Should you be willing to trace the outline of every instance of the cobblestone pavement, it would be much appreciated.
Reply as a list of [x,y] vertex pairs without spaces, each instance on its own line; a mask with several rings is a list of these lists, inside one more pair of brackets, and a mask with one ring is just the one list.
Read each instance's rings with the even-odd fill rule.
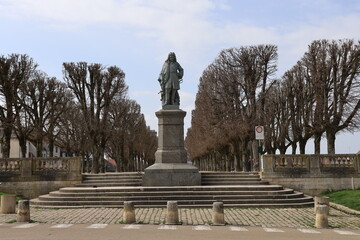
[[[274,227],[314,227],[315,217],[314,208],[225,208],[225,222],[230,225],[251,226]],[[55,224],[59,223],[70,224],[80,223],[85,224],[92,224],[96,223],[111,224],[122,223],[123,208],[89,208],[67,209],[51,209],[31,208],[31,217],[32,221],[42,223],[51,223]],[[211,224],[212,214],[212,209],[202,208],[192,208],[190,209],[179,209],[179,218],[183,225],[196,225]],[[331,207],[329,221],[329,226],[333,228],[339,228],[360,229],[360,216],[350,215],[335,209]],[[136,217],[137,223],[144,224],[158,224],[165,223],[166,217],[166,208],[136,208]],[[16,218],[16,214],[0,214],[0,223],[13,222]]]

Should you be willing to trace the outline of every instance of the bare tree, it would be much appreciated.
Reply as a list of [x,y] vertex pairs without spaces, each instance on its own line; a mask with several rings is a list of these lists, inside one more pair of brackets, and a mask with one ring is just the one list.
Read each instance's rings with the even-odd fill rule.
[[293,68],[285,73],[282,79],[287,92],[288,93],[287,98],[288,110],[290,115],[290,119],[289,134],[292,140],[291,141],[293,150],[292,153],[296,154],[297,143],[299,146],[300,154],[305,154],[305,148],[308,140],[313,136],[313,132],[311,126],[311,119],[313,115],[314,97],[314,90],[312,86],[306,77],[306,70],[302,62],[300,60]]
[[19,86],[30,79],[37,66],[37,64],[30,57],[26,55],[13,54],[6,57],[4,56],[0,56],[0,95],[1,99],[0,114],[0,119],[2,123],[4,136],[3,143],[3,157],[8,159],[10,152],[10,142],[14,124],[16,117],[16,113],[15,109],[18,109],[18,103],[17,93]]
[[328,76],[331,84],[329,94],[329,101],[327,105],[327,110],[325,114],[326,123],[325,124],[328,147],[328,154],[335,154],[335,142],[336,134],[341,131],[350,127],[358,127],[360,122],[358,116],[359,116],[360,102],[360,40],[356,43],[352,40],[339,40],[341,41],[324,42],[328,48],[328,62],[330,71]]
[[46,134],[45,129],[45,124],[50,121],[50,116],[57,113],[55,113],[56,109],[50,107],[52,102],[57,101],[56,98],[60,99],[64,96],[56,95],[57,88],[60,84],[55,78],[51,78],[47,76],[44,72],[38,71],[35,74],[33,79],[25,84],[23,90],[23,98],[21,103],[26,112],[31,122],[32,127],[31,138],[35,143],[37,151],[37,156],[40,157],[42,156],[44,138]]
[[360,106],[359,93],[359,75],[360,57],[359,42],[356,44],[351,40],[327,41],[329,40],[318,40],[311,43],[308,50],[304,55],[300,63],[305,70],[304,79],[310,92],[309,97],[313,97],[313,110],[311,111],[310,124],[315,146],[315,153],[319,154],[321,138],[325,131],[328,142],[328,153],[335,153],[335,137],[337,133],[351,126],[356,126],[358,120],[357,117]]
[[109,113],[109,124],[113,125],[113,127],[107,150],[107,154],[116,161],[117,165],[117,171],[127,171],[129,163],[129,155],[128,151],[129,145],[129,138],[132,133],[130,130],[132,125],[135,123],[136,119],[140,113],[140,106],[134,101],[125,99],[112,103]]
[[93,158],[92,173],[104,172],[104,153],[107,142],[109,138],[109,126],[107,125],[109,116],[109,111],[111,104],[114,100],[123,98],[127,91],[127,87],[124,80],[125,76],[124,72],[119,68],[115,66],[108,67],[106,68],[99,64],[88,64],[84,62],[77,63],[64,63],[63,66],[64,78],[69,88],[71,89],[80,105],[88,137],[91,144],[91,153]]
[[49,149],[50,157],[53,157],[54,149],[54,145],[60,133],[60,121],[61,115],[70,109],[70,104],[73,97],[72,93],[68,90],[65,84],[53,78],[49,79],[48,86],[48,91],[47,95],[49,100],[46,106],[46,110],[47,114],[45,123],[44,128],[44,132],[47,139],[49,143]]
[[[268,91],[272,83],[271,77],[276,70],[277,52],[277,47],[272,45],[261,45],[257,46],[234,48],[224,50],[220,53],[218,58],[205,70],[200,80],[199,90],[196,101],[196,106],[192,116],[192,126],[187,145],[192,157],[201,158],[201,152],[192,151],[193,147],[198,146],[192,144],[200,141],[203,146],[199,148],[204,152],[205,159],[209,159],[206,155],[210,152],[221,152],[224,157],[223,162],[226,170],[233,168],[239,171],[240,167],[240,157],[244,164],[244,168],[249,169],[249,161],[250,155],[257,159],[257,149],[254,151],[254,144],[257,144],[254,140],[254,130],[255,126],[264,124],[265,99]],[[253,144],[249,146],[248,142],[253,142]],[[208,125],[209,129],[203,128]]]

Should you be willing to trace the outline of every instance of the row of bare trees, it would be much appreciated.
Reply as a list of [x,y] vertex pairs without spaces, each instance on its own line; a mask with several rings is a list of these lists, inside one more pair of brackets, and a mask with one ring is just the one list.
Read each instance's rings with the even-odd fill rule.
[[37,151],[37,156],[42,156],[43,143],[47,142],[49,146],[49,153],[52,157],[54,145],[60,146],[68,156],[82,156],[85,162],[92,162],[91,171],[95,173],[105,171],[104,155],[116,160],[118,171],[140,171],[144,167],[153,163],[157,144],[156,133],[147,127],[144,117],[141,113],[139,104],[128,98],[127,93],[128,88],[125,82],[125,73],[119,68],[115,66],[106,67],[99,64],[89,64],[84,62],[63,64],[63,70],[64,82],[47,76],[44,72],[37,69],[37,64],[27,55],[12,54],[7,56],[0,56],[0,118],[2,130],[1,142],[3,157],[8,158],[10,154],[10,141],[13,133],[17,136],[21,148],[22,156],[26,157],[27,147],[26,142],[30,141],[35,144]]
[[192,126],[187,132],[186,144],[191,160],[203,170],[249,170],[251,165],[258,166],[258,143],[255,139],[254,128],[258,125],[265,126],[264,152],[271,153],[278,151],[283,154],[290,146],[294,155],[298,149],[304,155],[307,141],[313,137],[315,153],[320,153],[320,144],[322,137],[326,136],[328,144],[328,153],[335,153],[335,135],[341,131],[359,129],[360,117],[360,44],[351,40],[340,40],[336,41],[318,40],[310,44],[308,50],[297,64],[284,74],[281,79],[275,79],[277,56],[277,47],[273,45],[262,45],[227,49],[222,51],[216,59],[203,73],[200,82],[195,104],[195,109],[192,113]]

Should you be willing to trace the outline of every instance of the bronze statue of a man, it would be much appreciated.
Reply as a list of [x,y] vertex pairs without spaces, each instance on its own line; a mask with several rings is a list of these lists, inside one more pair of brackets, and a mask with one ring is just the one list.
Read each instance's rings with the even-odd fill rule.
[[182,82],[182,78],[184,73],[183,69],[177,61],[176,56],[174,52],[170,52],[167,59],[163,65],[161,72],[158,79],[161,87],[161,95],[162,105],[180,105],[180,100],[178,92],[180,88],[180,83]]

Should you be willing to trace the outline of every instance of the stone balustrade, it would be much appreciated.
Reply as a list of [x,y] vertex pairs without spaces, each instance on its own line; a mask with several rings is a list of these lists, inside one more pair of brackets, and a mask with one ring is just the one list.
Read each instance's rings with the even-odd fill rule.
[[360,174],[360,155],[354,154],[333,154],[335,155],[319,154],[309,155],[303,154],[305,155],[264,155],[263,158],[264,166],[263,170],[264,174],[270,175],[277,174],[293,175],[298,173],[307,174],[315,175],[334,174],[345,174],[343,175],[353,174],[357,175]]
[[360,188],[360,155],[356,154],[305,154],[303,155],[264,155],[262,161],[263,161],[262,178],[269,181],[274,184],[281,184],[287,187],[302,191],[311,195],[315,195],[328,190],[355,189]]
[[76,178],[81,177],[81,158],[17,158],[9,159],[0,159],[0,181],[12,181],[21,179],[26,180],[36,180],[37,176],[42,176],[51,175],[55,177],[60,177],[62,180],[64,177],[72,178]]
[[21,164],[21,160],[19,159],[0,159],[0,174],[3,173],[7,173],[20,174]]
[[13,193],[31,198],[47,193],[50,191],[56,190],[60,187],[72,186],[77,183],[80,183],[82,178],[81,171],[81,158],[77,157],[71,158],[61,158],[58,157],[54,158],[18,158],[0,159],[0,184],[1,191]]

